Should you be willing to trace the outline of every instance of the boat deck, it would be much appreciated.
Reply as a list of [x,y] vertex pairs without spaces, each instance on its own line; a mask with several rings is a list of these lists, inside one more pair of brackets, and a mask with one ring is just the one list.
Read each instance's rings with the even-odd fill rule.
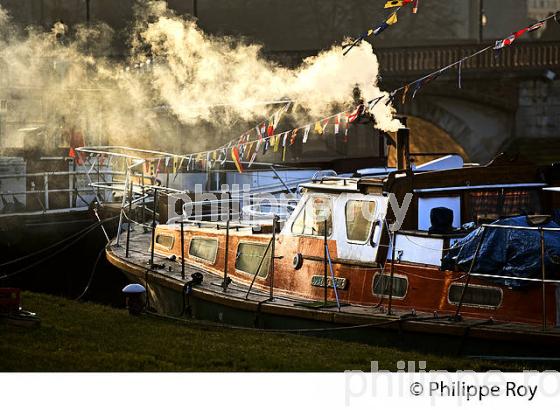
[[[233,279],[225,292],[222,287],[223,277],[196,266],[185,264],[185,280],[181,276],[181,264],[179,260],[174,260],[154,255],[154,267],[150,267],[150,255],[149,246],[152,234],[137,231],[131,234],[128,259],[125,254],[126,234],[121,235],[120,247],[112,243],[107,248],[107,258],[129,276],[148,287],[157,284],[182,294],[186,282],[191,279],[191,273],[200,272],[204,277],[203,282],[193,288],[190,296],[220,305],[243,311],[286,317],[285,323],[277,327],[273,331],[316,332],[323,328],[336,330],[370,328],[376,327],[417,333],[432,334],[490,341],[514,342],[541,346],[560,347],[560,328],[553,327],[546,328],[526,324],[498,322],[493,320],[470,319],[465,316],[458,320],[448,316],[435,317],[433,313],[404,311],[393,308],[390,316],[386,311],[386,301],[380,307],[372,306],[343,305],[339,308],[332,300],[327,307],[319,301],[314,301],[283,294],[275,289],[272,301],[268,291],[253,288],[247,296],[248,286],[237,282]],[[292,318],[315,322],[308,328],[293,326]]]

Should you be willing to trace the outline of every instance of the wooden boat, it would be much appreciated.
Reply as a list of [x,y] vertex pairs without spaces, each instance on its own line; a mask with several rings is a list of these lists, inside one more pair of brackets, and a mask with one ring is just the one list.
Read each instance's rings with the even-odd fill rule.
[[[165,315],[220,321],[229,324],[314,334],[342,335],[351,333],[363,339],[378,341],[390,335],[419,347],[418,334],[447,342],[437,345],[439,350],[446,348],[488,352],[523,351],[557,355],[560,341],[560,304],[559,279],[552,271],[542,277],[528,279],[526,285],[518,288],[501,283],[503,271],[490,274],[446,268],[441,261],[456,240],[464,238],[478,225],[490,230],[495,228],[485,222],[522,213],[544,214],[557,207],[559,198],[554,188],[559,180],[556,167],[538,167],[527,161],[500,156],[488,165],[425,172],[409,170],[406,149],[400,149],[398,157],[401,169],[383,177],[338,178],[328,177],[302,185],[303,195],[293,213],[284,222],[273,219],[256,227],[241,221],[209,222],[179,220],[157,225],[152,232],[132,232],[127,239],[127,245],[111,243],[106,249],[109,262],[121,269],[131,281],[146,286],[148,306]],[[387,229],[397,214],[390,207],[391,193],[401,205],[408,193],[413,195],[408,211],[398,230]],[[442,207],[451,211],[453,221],[445,232],[434,229],[431,210]],[[535,231],[559,235],[558,230],[545,228],[537,223]],[[368,219],[363,216],[357,209],[368,211]]]

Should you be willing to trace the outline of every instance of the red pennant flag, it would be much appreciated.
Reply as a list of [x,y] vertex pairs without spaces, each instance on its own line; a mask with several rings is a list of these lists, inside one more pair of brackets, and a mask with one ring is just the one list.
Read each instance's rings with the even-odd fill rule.
[[293,145],[295,143],[297,135],[298,130],[297,128],[293,130],[291,136],[290,141],[290,145]]
[[232,158],[239,173],[243,173],[243,167],[241,163],[238,147],[233,147],[231,151]]
[[348,117],[348,122],[350,123],[355,121],[359,116],[363,114],[364,108],[364,104],[360,104],[353,113],[351,113]]

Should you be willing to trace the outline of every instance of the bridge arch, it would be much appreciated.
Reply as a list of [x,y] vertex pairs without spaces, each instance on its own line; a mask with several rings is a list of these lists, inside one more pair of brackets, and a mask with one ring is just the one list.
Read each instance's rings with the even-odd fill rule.
[[469,160],[473,162],[485,163],[492,159],[506,140],[511,138],[514,128],[514,121],[511,112],[466,100],[444,96],[420,95],[406,104],[402,111],[406,115],[414,116],[432,123],[443,130],[459,145],[463,148]]

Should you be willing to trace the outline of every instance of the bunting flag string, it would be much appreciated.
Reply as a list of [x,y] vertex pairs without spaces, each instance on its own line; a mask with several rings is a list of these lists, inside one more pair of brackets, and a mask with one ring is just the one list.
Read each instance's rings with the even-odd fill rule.
[[545,26],[545,21],[543,20],[525,28],[513,33],[506,38],[501,40],[497,40],[494,47],[494,50],[499,50],[510,45],[518,38],[522,36],[526,33],[535,31]]
[[343,46],[343,56],[347,55],[350,51],[362,41],[366,38],[372,36],[377,36],[387,29],[389,27],[397,23],[398,21],[397,15],[398,11],[403,7],[399,6],[396,10],[391,13],[388,18],[375,28],[370,29],[359,36],[351,43]]
[[393,100],[394,96],[402,91],[401,100],[402,105],[406,103],[409,90],[413,89],[412,100],[421,88],[438,78],[441,74],[454,67],[458,67],[458,87],[463,89],[462,75],[463,63],[467,60],[471,59],[490,50],[498,51],[512,44],[518,38],[525,34],[539,29],[545,26],[546,21],[553,19],[560,22],[560,10],[549,16],[525,28],[515,32],[503,40],[499,40],[493,45],[488,46],[481,49],[472,54],[439,69],[401,87],[390,92],[388,96],[384,96],[385,98],[378,97],[368,101],[368,106],[370,110],[381,101],[385,100],[390,104]]
[[[287,148],[296,142],[299,130],[303,130],[303,143],[307,142],[312,125],[319,134],[323,134],[333,118],[334,134],[339,134],[341,122],[344,127],[344,141],[347,142],[349,125],[366,112],[366,105],[360,104],[353,113],[342,112],[332,115],[315,122],[277,134],[275,133],[281,117],[284,112],[288,110],[291,102],[287,102],[283,107],[275,112],[268,121],[261,122],[253,129],[257,136],[256,140],[251,140],[251,130],[245,132],[239,137],[216,149],[182,156],[173,156],[173,167],[175,172],[181,171],[184,161],[188,161],[185,169],[189,171],[200,165],[204,168],[210,168],[219,164],[223,166],[227,162],[228,149],[239,173],[244,172],[243,160],[249,160],[249,168],[254,162],[262,144],[264,154],[273,146],[275,153],[282,144],[282,161],[285,161]],[[525,33],[541,29],[550,18],[560,23],[560,11],[557,12],[534,24],[518,31],[506,38],[473,53],[401,87],[381,96],[376,97],[368,102],[368,107],[370,111],[381,101],[393,102],[398,93],[402,91],[401,102],[406,103],[410,90],[412,90],[412,99],[425,86],[453,67],[458,67],[458,87],[463,88],[462,68],[464,62],[490,50],[498,50],[510,45]],[[155,175],[159,174],[161,157],[155,165]],[[166,169],[169,165],[170,158],[164,158]],[[175,158],[180,158],[179,166],[175,166]],[[151,167],[147,161],[145,167]]]
[[397,23],[398,21],[397,12],[403,7],[407,6],[408,4],[412,4],[412,14],[418,14],[419,0],[390,0],[385,3],[384,9],[391,9],[396,8],[383,22],[374,28],[370,29],[359,36],[351,43],[343,46],[343,55],[346,55],[353,48],[366,38],[372,36],[377,36],[389,27]]

